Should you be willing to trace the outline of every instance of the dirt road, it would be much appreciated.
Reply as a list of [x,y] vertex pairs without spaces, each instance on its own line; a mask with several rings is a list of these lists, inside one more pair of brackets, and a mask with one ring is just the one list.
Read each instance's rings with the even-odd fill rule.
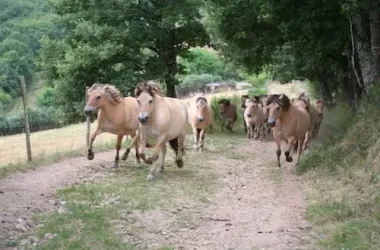
[[[206,141],[206,152],[200,153],[208,157],[200,159],[199,166],[191,170],[202,176],[212,176],[217,185],[210,193],[204,192],[204,199],[208,202],[198,203],[187,197],[178,198],[173,206],[168,205],[165,209],[134,211],[125,215],[115,225],[115,234],[122,241],[139,249],[164,249],[162,246],[171,246],[167,249],[308,249],[310,226],[304,219],[304,198],[299,187],[299,182],[293,171],[295,165],[284,163],[282,169],[276,168],[274,143],[249,140],[242,134],[224,137],[215,141],[218,134],[208,135],[209,141]],[[23,233],[32,233],[40,227],[33,222],[32,215],[49,212],[65,213],[65,201],[55,198],[56,191],[66,186],[85,182],[90,183],[106,182],[108,177],[116,173],[107,167],[114,156],[114,151],[103,153],[97,153],[94,161],[90,162],[83,157],[69,159],[24,173],[15,173],[0,181],[0,248],[5,249]],[[132,224],[134,229],[138,228],[138,234],[126,233],[127,228]],[[189,152],[188,159],[196,159],[196,152]],[[171,166],[163,175],[175,170]],[[135,161],[133,156],[127,161]]]

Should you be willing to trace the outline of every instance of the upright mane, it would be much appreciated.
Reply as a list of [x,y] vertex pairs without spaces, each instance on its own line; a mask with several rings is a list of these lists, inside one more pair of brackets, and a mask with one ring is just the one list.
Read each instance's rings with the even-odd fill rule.
[[230,100],[229,100],[225,98],[224,98],[220,100],[219,99],[218,104],[221,104],[230,105]]
[[273,102],[277,100],[280,95],[278,94],[273,94],[269,95],[266,101],[266,105],[268,106],[269,105]]
[[108,100],[112,102],[113,103],[119,103],[122,99],[123,98],[121,95],[119,90],[113,85],[107,84],[95,83],[88,89],[88,93],[89,93],[96,90],[107,96]]
[[286,111],[288,110],[291,105],[290,99],[284,94],[280,95],[276,100],[276,103],[280,106]]
[[202,100],[203,101],[207,104],[208,103],[206,98],[204,96],[200,96],[198,97],[197,97],[195,102],[198,103],[198,101]]
[[135,93],[135,97],[138,97],[142,92],[146,92],[150,94],[152,96],[158,95],[159,96],[163,96],[162,90],[161,89],[158,84],[153,81],[148,80],[144,80],[136,86],[134,93]]

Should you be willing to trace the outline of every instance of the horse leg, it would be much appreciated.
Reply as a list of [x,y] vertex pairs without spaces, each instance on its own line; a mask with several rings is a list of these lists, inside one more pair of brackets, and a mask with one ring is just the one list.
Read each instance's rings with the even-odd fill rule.
[[97,136],[103,132],[99,127],[98,127],[96,131],[91,135],[90,146],[89,144],[87,158],[89,160],[93,160],[94,158],[94,154],[92,150],[92,146],[94,141],[96,137]]
[[247,136],[248,140],[250,138],[251,130],[251,126],[252,125],[248,124],[245,123],[247,122],[243,123],[246,124],[246,129]]
[[296,167],[300,166],[299,165],[300,158],[303,152],[303,148],[302,146],[304,142],[304,139],[300,140],[299,139],[298,155],[297,164],[296,162]]
[[292,162],[293,160],[292,156],[290,155],[292,150],[293,150],[295,142],[295,138],[293,137],[292,137],[288,139],[288,147],[286,151],[285,152],[286,161],[288,162]]
[[148,174],[147,178],[148,180],[152,180],[154,179],[154,175],[156,171],[156,165],[158,164],[152,164],[155,163],[158,159],[158,157],[159,153],[164,149],[162,148],[166,146],[165,144],[166,142],[166,136],[164,133],[162,136],[161,134],[157,141],[153,155],[147,159],[145,159],[142,157],[145,162],[145,163],[153,165],[150,168],[149,174]]
[[160,170],[161,174],[164,170],[165,156],[166,156],[167,148],[165,143],[163,147],[162,146],[162,151],[161,151],[162,153],[161,158],[162,156],[161,160],[161,164],[159,172]]
[[198,130],[194,125],[193,128],[193,137],[194,145],[194,149],[197,149],[198,147],[199,135]]
[[176,159],[176,163],[177,167],[182,168],[184,164],[182,157],[183,156],[184,144],[186,136],[186,134],[184,133],[180,135],[179,134],[178,141],[178,153]]
[[200,136],[199,134],[200,138],[200,149],[202,153],[203,151],[204,141],[205,135],[205,131],[203,128],[200,132]]
[[313,130],[308,131],[305,135],[305,139],[302,146],[303,146],[303,150],[307,150],[309,148],[311,139],[312,138],[312,134]]
[[122,138],[123,140],[123,135],[118,135],[117,139],[116,150],[116,155],[114,163],[112,167],[113,168],[118,168],[119,156],[119,152],[121,148]]
[[281,153],[281,142],[280,138],[275,137],[275,141],[277,149],[276,152],[277,157],[278,167],[281,167],[280,159]]

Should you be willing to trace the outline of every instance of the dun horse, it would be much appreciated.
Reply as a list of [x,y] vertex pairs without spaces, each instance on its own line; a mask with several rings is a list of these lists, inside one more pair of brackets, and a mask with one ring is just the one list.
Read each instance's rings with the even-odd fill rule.
[[246,104],[246,108],[244,112],[244,120],[247,127],[247,137],[250,138],[259,138],[261,133],[261,138],[264,139],[265,133],[264,126],[265,122],[264,113],[262,106],[258,103],[249,99],[247,99]]
[[312,138],[316,138],[317,137],[319,132],[320,126],[323,120],[323,116],[324,104],[323,100],[319,99],[316,102],[315,106],[316,110],[316,120],[311,134]]
[[[129,135],[134,139],[136,136],[136,132],[138,129],[138,121],[137,117],[138,111],[138,105],[135,97],[128,97],[122,98],[119,91],[113,85],[94,83],[88,90],[88,100],[84,109],[85,114],[88,115],[98,110],[99,110],[98,117],[98,124],[96,130],[91,136],[90,146],[89,144],[87,159],[94,160],[94,154],[92,150],[92,146],[95,139],[100,133],[107,132],[117,135],[116,154],[115,160],[112,168],[117,168],[119,161],[119,151],[121,148],[122,139],[124,135]],[[136,154],[136,162],[140,164],[140,160],[138,152],[138,144],[135,144]],[[133,144],[127,149],[122,158],[124,160],[126,160]]]
[[224,128],[226,125],[227,129],[227,130],[232,131],[233,126],[237,119],[237,112],[236,105],[229,102],[231,101],[227,99],[222,99],[218,101],[219,106],[219,110],[221,118],[222,123],[221,124],[221,130],[224,131]]
[[[180,169],[184,164],[182,157],[184,152],[184,142],[187,130],[188,120],[188,114],[186,105],[176,98],[163,97],[161,90],[154,82],[148,81],[143,81],[136,86],[135,91],[135,95],[137,99],[139,114],[138,112],[139,128],[140,147],[139,149],[140,157],[148,164],[152,164],[147,179],[150,180],[154,179],[156,168],[155,163],[158,159],[159,152],[162,152],[162,159],[160,169],[161,173],[164,169],[164,165],[166,152],[166,142],[168,142],[176,155],[176,164]],[[157,138],[157,142],[155,146],[153,156],[148,158],[145,157],[145,148],[147,137]]]
[[303,108],[297,105],[292,104],[286,95],[282,94],[283,95],[273,95],[267,98],[267,102],[269,114],[268,123],[273,129],[273,135],[277,148],[276,152],[277,156],[278,166],[281,167],[280,161],[281,149],[281,140],[285,140],[288,144],[287,149],[285,152],[286,161],[291,162],[293,161],[291,154],[293,153],[293,149],[298,143],[298,157],[296,165],[297,167],[299,165],[299,161],[303,151],[303,145],[310,126],[310,117],[307,111]]
[[194,141],[194,147],[197,151],[199,149],[203,151],[204,140],[205,136],[205,130],[212,125],[213,119],[213,112],[210,106],[209,106],[206,97],[201,96],[196,98],[195,102],[191,103],[191,104],[188,110],[189,118],[189,122],[191,126],[193,131]]

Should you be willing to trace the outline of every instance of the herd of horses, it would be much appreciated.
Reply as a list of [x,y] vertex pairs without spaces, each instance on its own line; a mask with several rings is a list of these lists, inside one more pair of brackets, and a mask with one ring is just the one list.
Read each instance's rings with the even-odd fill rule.
[[[124,135],[132,137],[132,142],[122,156],[122,160],[126,161],[132,147],[135,147],[137,164],[141,164],[141,159],[151,166],[147,177],[148,181],[154,179],[157,171],[163,172],[167,148],[165,144],[169,143],[176,156],[175,160],[176,164],[180,169],[184,165],[183,156],[185,152],[184,147],[185,139],[190,127],[192,128],[194,149],[203,151],[204,140],[207,129],[212,128],[214,113],[205,96],[199,96],[193,101],[187,105],[178,99],[164,96],[158,84],[152,81],[144,81],[136,85],[134,92],[135,97],[122,97],[118,89],[111,85],[95,83],[87,90],[88,100],[84,109],[86,116],[98,111],[98,122],[96,130],[91,136],[87,157],[90,161],[95,158],[92,146],[96,137],[100,134],[106,132],[117,135],[116,152],[113,168],[117,168],[120,160],[119,153]],[[306,94],[302,93],[299,97],[291,100],[284,94],[279,94],[256,96],[251,98],[247,95],[241,95],[241,107],[244,119],[244,126],[248,138],[265,139],[267,135],[272,134],[277,147],[276,151],[278,164],[280,168],[281,141],[285,141],[288,145],[285,154],[286,161],[292,162],[294,153],[298,153],[297,167],[303,151],[309,148],[311,139],[317,136],[323,117],[324,102],[319,98],[314,105]],[[231,131],[237,119],[237,106],[228,99],[224,98],[218,101],[219,107],[217,116],[221,118],[222,132],[226,128]],[[153,155],[149,157],[145,156],[145,148],[153,148]],[[154,145],[147,142],[150,138],[156,140]],[[161,151],[161,162],[157,163],[159,155]]]

